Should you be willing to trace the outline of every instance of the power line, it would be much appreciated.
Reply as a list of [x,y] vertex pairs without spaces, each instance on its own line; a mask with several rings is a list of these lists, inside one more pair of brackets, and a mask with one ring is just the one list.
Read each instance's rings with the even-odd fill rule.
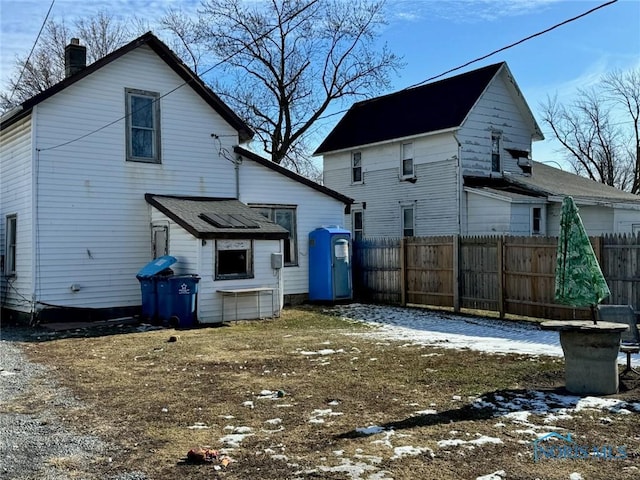
[[600,9],[608,6],[617,2],[619,0],[613,0],[593,8],[588,11],[559,23],[542,31],[536,33],[499,49],[493,51],[485,55],[472,60],[464,64],[446,71],[438,75],[429,78],[418,83],[405,88],[404,90],[419,86],[465,67],[494,55],[497,53],[504,51],[527,41],[534,38],[542,35],[562,26],[577,20],[590,14]]
[[[619,0],[611,0],[611,1],[591,9],[581,14],[566,20],[553,26],[524,38],[518,41],[479,57],[432,77],[426,79],[418,83],[404,88],[398,91],[407,90],[424,84],[470,65],[477,62],[485,59],[498,53],[514,47],[536,37],[540,36],[564,25],[570,23],[588,15],[600,9],[608,6],[617,2]],[[347,112],[348,108],[343,110],[319,117],[318,120],[322,120]]]
[[14,85],[11,93],[9,97],[9,102],[12,99],[17,87],[20,83],[30,59],[32,55],[50,14],[56,0],[52,0],[51,4],[47,13],[43,21],[40,29],[36,38],[29,54],[23,66],[17,81]]

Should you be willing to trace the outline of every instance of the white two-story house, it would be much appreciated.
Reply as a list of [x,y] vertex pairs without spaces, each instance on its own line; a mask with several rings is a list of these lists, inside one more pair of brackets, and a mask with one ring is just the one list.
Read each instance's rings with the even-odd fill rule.
[[564,195],[572,195],[580,207],[587,230],[592,234],[636,231],[640,226],[638,197],[532,160],[532,142],[543,139],[543,134],[506,63],[499,63],[442,80],[354,104],[316,150],[315,154],[323,156],[324,184],[354,199],[355,203],[345,221],[355,237],[461,235],[552,235],[558,231],[560,205]]
[[[308,291],[307,237],[310,231],[327,224],[340,224],[351,199],[267,161],[242,147],[254,132],[158,38],[149,32],[89,66],[85,64],[86,50],[77,40],[67,47],[67,77],[56,85],[26,101],[0,118],[0,303],[3,319],[96,319],[135,314],[141,306],[141,289],[135,274],[153,258],[166,254],[176,257],[175,273],[199,275],[198,318],[207,324],[224,319],[222,290],[264,287],[275,293],[271,313],[278,313],[285,298],[304,297]],[[246,297],[235,311],[240,318],[253,318],[270,313],[255,310],[255,299]],[[273,253],[283,260],[274,264]]]

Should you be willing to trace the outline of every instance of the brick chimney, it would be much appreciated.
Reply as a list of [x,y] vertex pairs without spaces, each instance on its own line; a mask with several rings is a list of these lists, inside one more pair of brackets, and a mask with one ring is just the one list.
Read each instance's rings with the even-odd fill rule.
[[68,77],[78,72],[86,67],[86,46],[81,46],[78,38],[72,38],[69,45],[65,46],[65,77]]

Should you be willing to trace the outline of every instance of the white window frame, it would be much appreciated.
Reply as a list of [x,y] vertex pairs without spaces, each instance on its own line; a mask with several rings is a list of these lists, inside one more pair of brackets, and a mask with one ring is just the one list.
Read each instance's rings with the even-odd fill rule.
[[[402,205],[400,214],[401,222],[401,232],[403,237],[408,237],[415,236],[415,205],[411,204],[412,205]],[[410,227],[406,225],[405,220],[405,213],[411,211],[411,220],[412,224]]]
[[[252,204],[249,206],[256,210],[265,217],[289,231],[289,238],[285,239],[284,254],[284,267],[299,266],[298,259],[297,223],[297,206],[293,205]],[[289,230],[286,225],[283,225],[277,221],[279,212],[292,212],[292,227],[293,231]]]
[[[149,163],[161,163],[161,148],[160,125],[160,95],[155,92],[126,88],[125,93],[126,117],[126,157],[127,161]],[[132,101],[134,97],[140,97],[152,100],[152,127],[143,126],[134,124],[135,113],[132,106]],[[151,155],[140,155],[134,152],[133,135],[134,130],[143,130],[150,131],[152,136],[151,144],[152,150]]]
[[[401,156],[400,169],[402,178],[415,178],[415,172],[413,150],[413,142],[407,142],[401,144]],[[410,166],[410,169],[405,169],[405,166]]]
[[[541,206],[531,206],[530,223],[530,231],[531,235],[535,235],[536,236],[540,235],[544,235],[546,230],[545,219],[545,209]],[[537,230],[535,227],[535,211],[538,210],[540,215],[538,221],[539,225]]]
[[17,214],[11,214],[6,216],[5,228],[6,240],[5,253],[4,272],[6,276],[16,276],[17,246]]
[[[362,152],[353,152],[351,156],[351,184],[362,184],[363,182],[362,156]],[[360,178],[356,179],[356,177],[357,176]]]
[[[215,268],[215,280],[222,280],[243,279],[254,278],[253,255],[253,240],[216,240],[214,248]],[[225,252],[244,252],[244,256],[245,267],[243,271],[231,272],[220,272],[221,262],[220,254],[225,255]]]
[[502,169],[502,164],[501,166],[502,159],[501,150],[502,146],[501,133],[495,131],[491,133],[491,171],[494,173],[500,173]]
[[[355,209],[357,210],[352,210],[352,231],[354,240],[361,240],[364,236],[364,210],[360,209]],[[359,214],[360,218],[360,227],[356,229],[356,218]]]

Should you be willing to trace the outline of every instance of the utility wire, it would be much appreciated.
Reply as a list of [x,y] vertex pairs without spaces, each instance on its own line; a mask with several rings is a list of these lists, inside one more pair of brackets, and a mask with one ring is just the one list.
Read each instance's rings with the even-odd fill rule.
[[56,0],[52,0],[48,11],[43,21],[40,29],[36,38],[29,54],[24,64],[17,81],[14,85],[11,93],[9,97],[9,102],[12,99],[17,87],[20,83],[30,59],[34,51],[38,41],[44,28]]
[[[426,79],[420,82],[404,88],[398,91],[402,91],[417,87],[436,79],[461,69],[472,64],[485,59],[498,53],[514,47],[536,37],[540,36],[564,25],[570,23],[588,15],[600,9],[608,6],[617,2],[619,0],[612,0],[593,8],[588,11],[564,21],[546,29],[531,35],[518,41],[479,57],[432,77]],[[343,110],[319,117],[318,120],[322,120],[347,112],[348,108]]]
[[472,60],[464,64],[448,70],[438,75],[431,77],[411,86],[405,88],[405,90],[419,86],[448,74],[485,59],[498,53],[511,48],[536,37],[540,36],[564,25],[570,23],[588,15],[600,9],[608,6],[617,2],[619,0],[613,0],[593,8],[588,11],[559,23],[542,31],[536,33],[499,49],[493,51],[485,55]]

